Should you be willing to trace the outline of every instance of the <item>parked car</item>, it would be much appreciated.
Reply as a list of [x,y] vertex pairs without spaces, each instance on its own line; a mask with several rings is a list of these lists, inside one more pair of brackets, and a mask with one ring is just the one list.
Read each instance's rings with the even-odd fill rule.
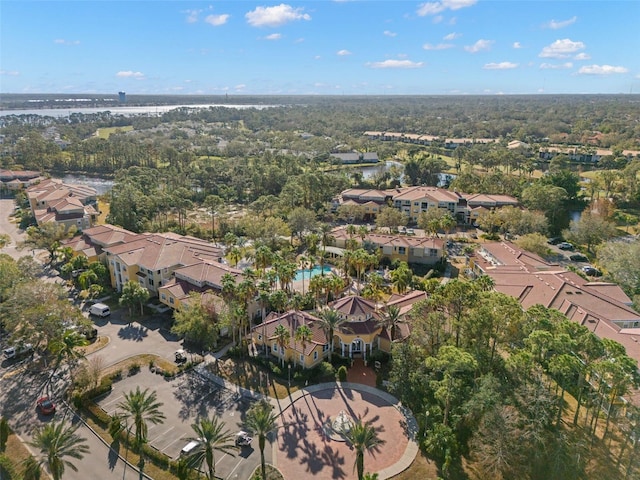
[[568,242],[562,242],[557,245],[559,249],[564,250],[573,250],[574,248],[573,244],[572,244]]
[[581,254],[573,254],[569,256],[569,257],[571,261],[581,262],[585,262],[589,260],[588,259],[585,255]]
[[50,415],[55,413],[56,409],[55,405],[48,396],[44,396],[37,400],[36,407],[39,412],[44,415]]
[[187,355],[185,351],[186,350],[180,349],[175,352],[175,360],[177,363],[181,363],[186,361],[187,359]]
[[97,303],[93,305],[92,305],[89,310],[89,314],[92,315],[104,318],[110,315],[110,309],[108,305],[101,303]]
[[252,443],[252,438],[247,432],[243,431],[239,431],[236,435],[235,444],[239,447],[248,446]]
[[601,276],[602,274],[599,270],[592,266],[587,265],[582,267],[582,270],[586,275],[591,276]]
[[13,346],[5,349],[3,351],[5,358],[10,359],[19,358],[33,352],[33,348],[32,344],[28,343],[17,347]]
[[190,441],[181,449],[180,456],[187,456],[192,453],[192,451],[198,447],[201,443],[201,439],[198,439]]
[[551,245],[557,245],[563,241],[562,237],[551,237],[553,238],[549,238],[547,243]]

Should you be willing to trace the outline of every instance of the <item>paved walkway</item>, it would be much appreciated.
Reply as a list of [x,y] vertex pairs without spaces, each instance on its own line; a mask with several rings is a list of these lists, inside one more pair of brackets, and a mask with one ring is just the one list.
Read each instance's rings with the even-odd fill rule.
[[278,432],[277,441],[272,443],[274,464],[283,474],[286,480],[308,478],[323,480],[335,479],[348,480],[358,478],[354,469],[355,453],[347,443],[329,439],[323,425],[330,419],[334,419],[342,409],[353,418],[361,417],[365,421],[369,421],[377,428],[379,437],[385,442],[377,453],[365,455],[365,471],[378,472],[380,480],[392,477],[407,469],[416,457],[419,449],[416,441],[417,423],[412,414],[393,396],[372,386],[348,382],[331,382],[310,386],[292,393],[286,399],[276,399],[242,388],[215,375],[208,370],[205,362],[197,367],[196,371],[216,383],[247,397],[255,399],[266,398],[280,413],[281,427]]

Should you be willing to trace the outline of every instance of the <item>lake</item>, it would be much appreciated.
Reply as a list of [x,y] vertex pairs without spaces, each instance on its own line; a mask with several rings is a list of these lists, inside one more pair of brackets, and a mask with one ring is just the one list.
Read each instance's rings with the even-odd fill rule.
[[94,107],[84,107],[64,109],[47,108],[43,109],[7,110],[0,110],[0,116],[19,115],[31,115],[48,116],[58,118],[69,116],[72,114],[94,114],[108,111],[113,115],[133,116],[136,115],[159,115],[179,108],[202,109],[213,108],[218,107],[236,109],[261,109],[279,107],[279,105],[270,105],[216,104],[204,104],[200,105],[173,105],[151,106],[116,106]]
[[114,181],[110,179],[105,179],[97,177],[93,177],[81,175],[72,175],[68,174],[61,177],[55,177],[60,179],[64,182],[70,184],[75,184],[84,185],[92,187],[96,189],[98,196],[109,192],[112,188],[114,184]]

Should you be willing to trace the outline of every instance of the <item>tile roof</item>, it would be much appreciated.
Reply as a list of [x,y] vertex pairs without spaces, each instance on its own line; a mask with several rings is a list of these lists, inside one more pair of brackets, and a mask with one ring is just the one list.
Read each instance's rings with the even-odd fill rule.
[[507,242],[484,244],[482,251],[472,259],[485,273],[493,278],[496,290],[516,298],[525,309],[537,304],[556,309],[564,314],[571,320],[586,326],[601,337],[615,340],[628,348],[628,355],[640,361],[640,348],[636,343],[640,335],[640,328],[627,328],[628,325],[640,326],[640,314],[630,307],[631,301],[618,285],[606,282],[590,282],[573,272],[568,271],[557,265],[547,263],[536,255],[519,250],[516,246]]
[[[312,352],[316,345],[326,345],[327,342],[325,334],[321,327],[318,318],[306,312],[295,310],[291,310],[284,313],[273,312],[269,314],[263,323],[252,328],[252,332],[263,335],[266,339],[273,340],[276,338],[275,331],[278,325],[283,325],[289,329],[290,337],[288,348],[300,353],[308,355]],[[304,352],[302,352],[302,345],[299,341],[295,341],[295,332],[300,325],[307,325],[312,331],[312,340],[307,344]]]
[[147,234],[130,242],[105,248],[106,252],[112,255],[117,255],[126,265],[137,265],[153,270],[181,266],[193,265],[204,260],[219,261],[223,254],[222,250],[211,243],[191,237],[167,233],[161,234]]
[[355,317],[364,317],[376,314],[377,310],[375,303],[362,297],[358,296],[350,295],[331,302],[328,306],[337,311],[346,318]]

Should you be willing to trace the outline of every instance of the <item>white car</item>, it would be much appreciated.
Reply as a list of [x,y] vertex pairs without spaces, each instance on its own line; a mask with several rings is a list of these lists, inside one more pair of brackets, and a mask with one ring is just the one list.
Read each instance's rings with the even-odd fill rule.
[[235,442],[236,446],[242,447],[243,446],[248,446],[252,443],[252,438],[247,432],[243,431],[239,431],[236,435],[236,438]]

